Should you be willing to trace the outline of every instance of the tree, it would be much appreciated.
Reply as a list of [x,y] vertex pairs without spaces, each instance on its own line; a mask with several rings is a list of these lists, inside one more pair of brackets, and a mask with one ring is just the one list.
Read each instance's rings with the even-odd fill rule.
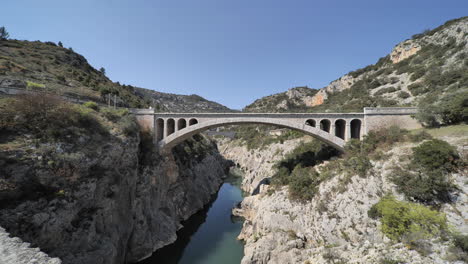
[[102,67],[98,70],[104,75],[106,75],[106,71],[104,67]]
[[1,28],[0,26],[0,40],[5,40],[9,38],[9,34],[6,30],[6,28],[2,26]]
[[63,44],[60,40],[58,43],[58,46],[63,47]]

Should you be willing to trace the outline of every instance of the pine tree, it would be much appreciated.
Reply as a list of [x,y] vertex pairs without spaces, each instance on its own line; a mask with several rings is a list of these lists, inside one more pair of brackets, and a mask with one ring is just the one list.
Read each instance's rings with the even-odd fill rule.
[[106,71],[104,67],[102,67],[98,70],[104,75],[106,75]]
[[6,30],[6,28],[2,26],[1,28],[0,26],[0,40],[5,40],[9,38],[9,34]]

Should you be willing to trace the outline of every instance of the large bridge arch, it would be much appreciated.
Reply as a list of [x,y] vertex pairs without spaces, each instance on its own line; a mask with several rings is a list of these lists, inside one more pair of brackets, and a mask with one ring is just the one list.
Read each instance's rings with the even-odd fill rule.
[[160,152],[165,153],[169,152],[173,147],[187,139],[191,138],[192,136],[208,129],[228,125],[256,124],[271,125],[297,130],[314,137],[334,147],[340,151],[344,151],[345,141],[342,139],[332,134],[318,128],[305,124],[305,122],[296,122],[289,120],[274,118],[268,118],[260,117],[256,118],[248,117],[239,117],[235,118],[213,119],[191,125],[181,130],[174,132],[163,139],[158,143]]

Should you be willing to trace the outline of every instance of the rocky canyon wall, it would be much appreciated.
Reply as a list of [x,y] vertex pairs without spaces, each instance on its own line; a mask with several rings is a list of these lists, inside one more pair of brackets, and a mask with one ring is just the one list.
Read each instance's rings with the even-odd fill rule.
[[[51,143],[36,145],[31,141],[32,152],[28,148],[11,150],[0,154],[0,226],[4,228],[14,237],[18,237],[45,252],[51,257],[61,258],[62,263],[106,263],[111,264],[137,261],[150,255],[155,250],[175,241],[177,230],[181,227],[180,223],[208,203],[221,184],[227,168],[227,162],[218,153],[215,145],[201,137],[177,147],[174,151],[175,155],[163,158],[151,150],[151,142],[142,142],[139,136],[130,137],[116,136],[96,144],[86,144],[90,139],[85,137],[79,140],[81,144]],[[9,247],[10,252],[0,252],[0,262],[14,260],[28,263],[35,258],[35,254],[25,254],[25,246]],[[57,259],[51,260],[44,257],[44,263],[59,263]],[[2,248],[6,248],[5,240],[1,240]]]

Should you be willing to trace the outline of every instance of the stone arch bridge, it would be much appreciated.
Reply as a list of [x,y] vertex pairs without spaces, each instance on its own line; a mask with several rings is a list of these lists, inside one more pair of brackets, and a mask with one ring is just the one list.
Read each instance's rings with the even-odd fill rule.
[[360,139],[371,130],[397,125],[403,128],[410,129],[420,128],[420,124],[412,117],[418,109],[405,107],[406,108],[364,108],[364,112],[348,113],[157,113],[150,109],[137,109],[133,111],[140,125],[154,133],[155,142],[161,153],[166,153],[176,145],[194,135],[209,129],[227,125],[258,124],[272,125],[297,130],[323,141],[343,152],[346,141],[352,138]]

